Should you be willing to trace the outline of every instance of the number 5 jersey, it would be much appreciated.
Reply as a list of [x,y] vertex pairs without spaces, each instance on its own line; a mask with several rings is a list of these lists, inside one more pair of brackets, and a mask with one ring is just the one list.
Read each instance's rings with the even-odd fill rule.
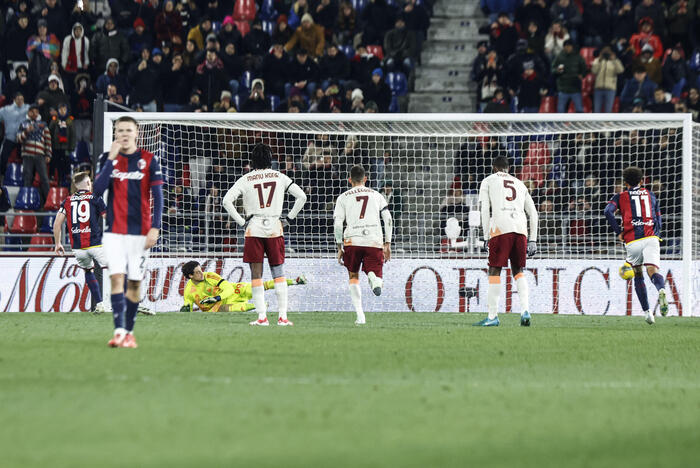
[[66,198],[62,203],[58,211],[66,216],[69,237],[72,249],[84,249],[98,246],[102,244],[103,224],[102,216],[106,211],[106,206],[102,198],[95,196],[92,192],[81,190]]
[[[505,172],[497,172],[485,178],[481,184],[479,194],[479,201],[485,240],[503,234],[512,232],[524,235],[531,241],[537,241],[538,217],[535,206],[526,186],[517,178]],[[530,221],[530,228],[528,233],[527,217]]]

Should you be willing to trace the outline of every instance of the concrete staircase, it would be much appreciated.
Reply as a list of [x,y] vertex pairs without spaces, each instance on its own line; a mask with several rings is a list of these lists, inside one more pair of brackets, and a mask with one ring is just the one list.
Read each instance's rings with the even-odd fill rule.
[[479,26],[484,24],[487,20],[479,8],[478,1],[456,0],[439,0],[435,7],[427,39],[424,44],[421,59],[423,64],[416,69],[415,91],[409,95],[408,112],[474,112],[476,108],[476,85],[470,81],[469,76],[472,62],[477,53],[476,46],[477,42],[488,37],[478,33]]

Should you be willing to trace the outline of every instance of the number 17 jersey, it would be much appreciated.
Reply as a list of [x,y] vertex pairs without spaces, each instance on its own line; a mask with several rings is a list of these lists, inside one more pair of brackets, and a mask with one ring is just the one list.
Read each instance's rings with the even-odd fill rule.
[[293,182],[288,176],[272,169],[258,169],[250,172],[237,180],[229,192],[242,197],[245,217],[249,222],[245,233],[245,237],[256,237],[269,238],[283,236],[283,231],[280,219],[287,191]]
[[81,190],[66,198],[61,204],[59,212],[66,216],[69,237],[72,249],[84,249],[101,245],[103,232],[103,221],[102,217],[106,210],[106,205],[101,197],[96,197],[92,192]]

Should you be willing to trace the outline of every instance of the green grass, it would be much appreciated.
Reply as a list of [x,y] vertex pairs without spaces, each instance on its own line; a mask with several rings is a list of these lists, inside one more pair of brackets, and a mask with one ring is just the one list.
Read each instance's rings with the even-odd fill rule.
[[151,317],[140,316],[137,325],[138,350],[106,348],[111,332],[111,317],[82,314],[0,314],[0,467],[189,467],[193,466],[346,467],[442,467],[446,466],[563,467],[696,467],[700,456],[700,319],[659,318],[653,328],[637,317],[534,316],[531,329],[518,327],[518,316],[502,316],[501,328],[485,329],[468,326],[484,316],[417,313],[369,314],[366,328],[353,327],[354,314],[320,313],[290,315],[296,327],[253,328],[246,325],[253,315],[231,314],[172,313]]

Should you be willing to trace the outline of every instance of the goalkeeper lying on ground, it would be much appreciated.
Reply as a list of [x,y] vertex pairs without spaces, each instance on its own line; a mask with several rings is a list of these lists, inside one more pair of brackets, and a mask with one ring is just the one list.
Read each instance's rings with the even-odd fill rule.
[[[182,273],[188,280],[184,290],[184,304],[180,312],[191,312],[194,304],[204,312],[226,312],[230,311],[243,312],[255,309],[254,305],[248,301],[252,298],[252,288],[251,283],[232,283],[223,279],[215,272],[203,272],[200,264],[194,260],[183,264]],[[287,285],[302,285],[307,283],[306,278],[302,275],[294,279],[287,279]],[[274,280],[263,282],[265,290],[274,289]]]

